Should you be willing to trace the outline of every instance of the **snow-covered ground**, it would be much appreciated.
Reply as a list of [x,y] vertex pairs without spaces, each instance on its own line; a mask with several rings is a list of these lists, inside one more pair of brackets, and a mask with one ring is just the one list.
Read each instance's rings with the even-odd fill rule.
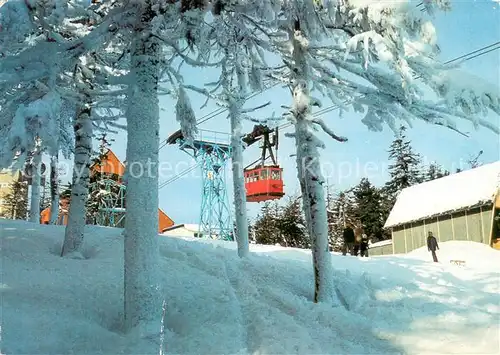
[[[419,249],[406,256],[387,256],[364,258],[332,255],[340,307],[312,303],[313,277],[309,251],[269,246],[251,245],[253,253],[247,261],[237,258],[234,243],[205,241],[161,236],[161,271],[167,308],[165,345],[167,353],[180,354],[425,354],[500,354],[500,252],[472,242],[449,242],[440,244],[439,263],[434,263],[426,249]],[[88,227],[84,259],[63,259],[58,256],[64,231],[61,227],[0,220],[1,259],[1,354],[136,354],[159,353],[158,341],[122,336],[119,327],[123,301],[123,247],[121,229]],[[465,260],[465,266],[461,267],[448,263],[452,259]]]

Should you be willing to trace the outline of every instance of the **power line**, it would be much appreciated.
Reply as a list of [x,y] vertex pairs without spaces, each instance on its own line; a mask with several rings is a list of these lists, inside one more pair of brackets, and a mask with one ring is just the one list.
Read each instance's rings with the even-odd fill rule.
[[199,164],[195,164],[190,167],[184,170],[178,174],[167,180],[163,182],[159,185],[158,189],[160,189],[169,184],[176,181],[185,175],[194,170],[199,166]]

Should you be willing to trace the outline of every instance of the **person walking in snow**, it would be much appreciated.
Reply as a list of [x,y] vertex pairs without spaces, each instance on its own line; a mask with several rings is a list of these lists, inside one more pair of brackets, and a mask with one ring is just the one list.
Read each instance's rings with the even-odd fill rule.
[[431,251],[433,259],[434,262],[438,262],[437,256],[436,254],[436,250],[440,250],[439,249],[438,243],[436,239],[433,235],[432,231],[429,231],[428,234],[427,241],[428,251]]

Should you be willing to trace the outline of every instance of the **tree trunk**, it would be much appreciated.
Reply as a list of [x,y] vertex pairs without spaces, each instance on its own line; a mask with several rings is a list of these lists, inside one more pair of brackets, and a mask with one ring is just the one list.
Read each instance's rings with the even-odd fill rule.
[[232,166],[233,180],[236,227],[236,238],[238,249],[238,255],[241,257],[246,257],[249,253],[248,226],[248,222],[246,204],[246,191],[244,182],[243,165],[243,155],[242,136],[241,129],[242,129],[240,112],[241,106],[238,102],[231,102],[229,107],[230,111],[231,135],[231,146]]
[[40,197],[41,174],[41,165],[42,155],[41,150],[37,149],[34,154],[31,172],[32,178],[31,200],[30,209],[30,216],[29,221],[35,223],[40,223],[40,203],[41,195]]
[[85,106],[78,111],[74,127],[75,133],[75,147],[74,164],[70,202],[67,225],[65,231],[65,236],[61,257],[72,253],[79,252],[84,240],[84,230],[86,222],[85,218],[86,212],[86,203],[88,196],[90,167],[92,148],[92,138],[93,132],[91,118],[91,107]]
[[334,303],[335,291],[333,281],[333,270],[328,243],[328,225],[326,204],[319,158],[318,148],[320,141],[314,136],[312,124],[309,118],[311,111],[307,62],[305,54],[306,50],[295,36],[297,32],[290,30],[290,38],[293,45],[294,78],[293,97],[293,111],[295,122],[295,136],[296,144],[298,177],[303,198],[303,209],[311,242],[315,283],[314,296],[314,302],[323,302]]
[[315,282],[315,289],[314,302],[334,302],[333,268],[329,251],[328,238],[328,229],[326,207],[325,199],[319,160],[319,153],[316,146],[314,137],[309,123],[300,118],[296,125],[296,135],[297,157],[298,175],[301,187],[301,191],[303,196],[303,208],[309,233],[311,239]]
[[56,155],[51,157],[50,183],[51,202],[50,215],[50,224],[56,224],[58,219],[59,213],[59,197],[58,174],[57,168],[58,162],[58,156]]
[[126,199],[127,211],[125,220],[124,277],[124,331],[130,331],[134,328],[141,332],[150,332],[149,327],[160,328],[159,320],[161,316],[161,303],[157,277],[159,257],[158,242],[158,157],[159,135],[159,104],[157,94],[159,75],[159,59],[161,48],[158,39],[151,34],[152,28],[151,21],[155,16],[147,0],[142,18],[135,31],[130,50],[131,54],[131,85],[129,89],[127,112],[127,147],[126,156],[127,160],[126,173],[127,194]]

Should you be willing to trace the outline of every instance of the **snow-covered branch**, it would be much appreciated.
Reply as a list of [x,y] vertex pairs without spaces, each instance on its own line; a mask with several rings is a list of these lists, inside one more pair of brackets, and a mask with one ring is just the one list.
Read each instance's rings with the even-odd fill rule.
[[334,133],[324,122],[323,120],[316,118],[311,121],[313,122],[321,127],[325,133],[326,133],[331,137],[336,140],[340,142],[346,142],[348,139],[345,137],[339,136]]

